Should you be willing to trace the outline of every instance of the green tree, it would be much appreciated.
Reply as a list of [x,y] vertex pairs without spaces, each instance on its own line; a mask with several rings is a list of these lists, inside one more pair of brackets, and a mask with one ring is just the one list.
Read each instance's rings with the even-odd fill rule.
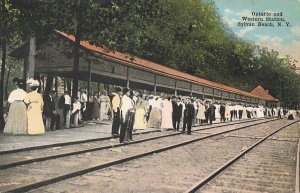
[[5,124],[3,115],[4,111],[4,77],[6,69],[7,52],[7,48],[8,46],[16,36],[16,32],[14,28],[15,24],[16,26],[16,22],[15,15],[17,14],[17,10],[12,8],[11,3],[7,0],[1,0],[0,3],[0,44],[2,53],[1,54],[1,61],[0,92],[0,132],[2,132]]

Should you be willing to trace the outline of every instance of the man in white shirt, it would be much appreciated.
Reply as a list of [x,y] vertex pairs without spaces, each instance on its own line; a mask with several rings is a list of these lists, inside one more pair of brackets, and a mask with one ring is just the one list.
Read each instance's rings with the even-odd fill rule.
[[73,123],[73,126],[76,127],[78,126],[79,117],[79,113],[81,109],[81,104],[79,100],[78,101],[78,97],[74,97],[73,108],[72,106],[71,117],[71,123]]
[[115,93],[112,93],[113,96],[112,101],[113,120],[112,127],[112,134],[114,137],[118,137],[119,135],[119,130],[121,122],[120,111],[121,98],[120,97],[122,91],[121,87],[116,87],[115,89]]
[[120,139],[120,143],[123,143],[125,138],[125,136],[128,131],[128,114],[131,109],[133,109],[134,105],[134,104],[133,100],[129,97],[130,93],[130,90],[128,88],[124,88],[123,90],[123,94],[121,102],[121,122]]
[[[63,110],[64,124],[67,125],[68,122],[69,124],[69,120],[66,119],[69,119],[69,116],[67,116],[69,111],[70,111],[71,107],[71,98],[67,90],[66,92],[65,90],[63,98],[64,99],[63,102],[64,100]],[[67,127],[68,129],[68,126],[66,126]]]
[[87,95],[87,90],[85,89],[81,91],[81,95],[79,101],[80,99],[81,105],[81,107],[82,117],[85,122],[87,119],[86,111]]

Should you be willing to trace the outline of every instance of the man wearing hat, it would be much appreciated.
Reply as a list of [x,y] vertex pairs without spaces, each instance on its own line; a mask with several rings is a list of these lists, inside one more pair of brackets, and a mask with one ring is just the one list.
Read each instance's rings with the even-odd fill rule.
[[187,134],[191,134],[191,132],[192,122],[195,115],[194,100],[193,98],[188,98],[187,101],[185,112],[184,111],[185,124],[184,124],[182,132],[185,132],[186,124],[187,126]]
[[59,116],[55,109],[55,103],[54,99],[55,95],[55,91],[51,90],[50,92],[45,92],[45,94],[43,96],[43,100],[44,104],[43,109],[43,115],[51,118],[51,122],[50,127],[51,130],[54,130],[54,125],[56,125],[56,130],[59,130],[60,128],[60,114]]
[[[120,143],[123,143],[124,141],[125,140],[127,140],[126,141],[130,139],[130,136],[128,136],[129,132],[128,121],[129,115],[129,111],[134,108],[134,103],[132,99],[128,96],[130,96],[130,91],[128,88],[124,88],[123,91],[122,101],[121,110],[121,122],[120,139]],[[127,135],[126,139],[125,138],[125,135]]]
[[214,112],[212,102],[211,100],[206,100],[205,110],[206,120],[207,124],[212,124],[213,118],[213,110]]
[[112,127],[112,134],[114,137],[118,137],[119,135],[119,130],[121,122],[120,117],[120,106],[121,100],[120,96],[122,91],[121,87],[115,87],[115,92],[111,94],[113,95],[111,102],[112,101],[113,120]]
[[181,98],[179,97],[175,98],[173,102],[172,101],[173,109],[173,117],[172,115],[173,122],[173,126],[174,130],[178,131],[179,129],[180,122],[182,115],[183,105],[181,103]]

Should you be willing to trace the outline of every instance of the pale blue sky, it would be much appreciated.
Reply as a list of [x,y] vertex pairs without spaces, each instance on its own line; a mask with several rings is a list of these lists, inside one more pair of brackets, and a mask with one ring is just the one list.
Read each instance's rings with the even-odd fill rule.
[[[247,40],[254,41],[256,44],[265,46],[277,50],[283,57],[287,54],[291,56],[298,61],[298,67],[300,63],[300,0],[214,0],[215,3],[223,20],[227,23],[234,33],[240,37]],[[273,23],[276,25],[273,27],[257,27],[259,26],[251,27],[241,27],[237,25],[238,22],[242,22],[242,16],[248,16],[252,17],[251,12],[271,12],[272,14],[275,12],[282,12],[284,20],[290,23],[291,27],[277,27],[277,22]]]

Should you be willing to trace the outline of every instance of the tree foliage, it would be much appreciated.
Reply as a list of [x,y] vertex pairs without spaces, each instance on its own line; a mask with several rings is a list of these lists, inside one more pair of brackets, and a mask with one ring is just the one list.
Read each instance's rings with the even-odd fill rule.
[[[259,84],[270,91],[272,95],[282,101],[284,105],[292,107],[300,103],[300,79],[295,66],[296,61],[289,56],[282,59],[276,51],[256,46],[251,42],[237,38],[223,22],[213,2],[208,0],[100,0],[7,0],[3,0],[10,11],[9,26],[5,34],[0,30],[2,39],[13,39],[9,37],[19,37],[23,40],[46,29],[54,29],[74,35],[79,40],[86,40],[96,45],[137,56],[198,76],[245,90],[250,90]],[[7,43],[12,48],[12,41]],[[74,58],[74,65],[79,64]],[[4,24],[6,22],[1,22],[1,29]]]

